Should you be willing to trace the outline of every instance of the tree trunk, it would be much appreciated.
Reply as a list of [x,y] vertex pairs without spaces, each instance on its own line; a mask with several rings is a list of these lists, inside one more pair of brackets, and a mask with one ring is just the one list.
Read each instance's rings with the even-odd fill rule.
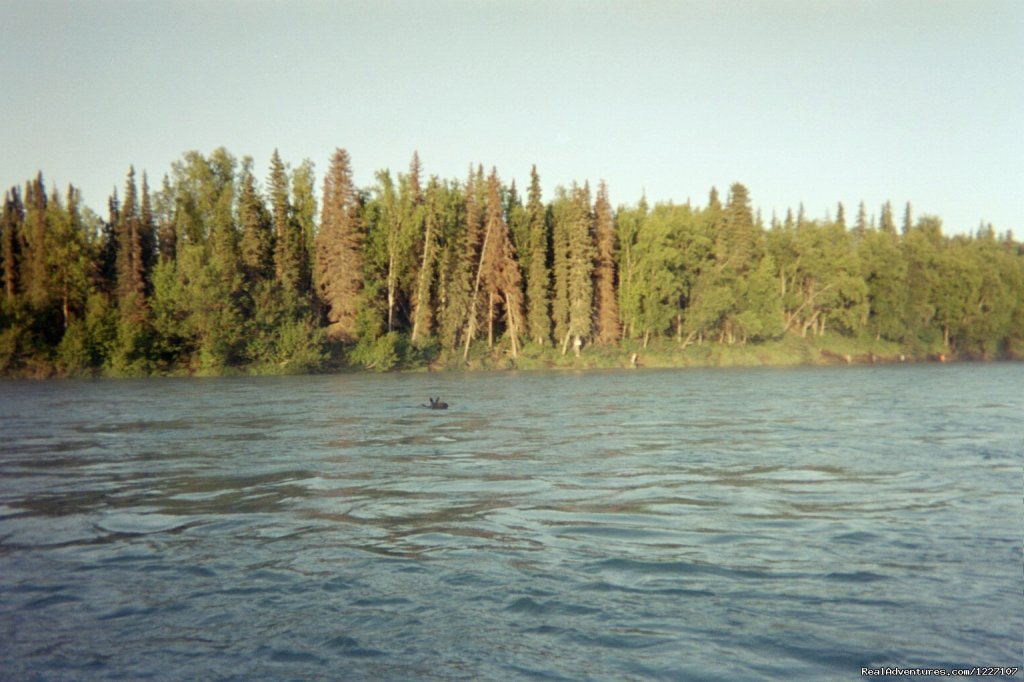
[[395,256],[393,252],[389,255],[388,276],[387,282],[388,290],[388,314],[387,318],[388,332],[393,331],[394,326],[393,324],[395,301],[396,278],[394,270],[394,266]]
[[476,309],[482,272],[483,259],[486,252],[487,246],[491,231],[489,223],[488,228],[485,232],[483,243],[480,253],[471,303],[465,343],[464,348],[464,362],[468,357],[468,352],[475,331],[476,319]]
[[514,317],[513,306],[507,291],[505,295],[506,314],[508,330],[510,337],[512,349],[512,358],[518,358],[518,341],[517,337],[518,331],[518,324]]
[[66,331],[69,324],[69,298],[68,287],[66,281],[63,288],[62,305],[63,327]]
[[429,315],[430,311],[423,308],[429,308],[429,274],[428,265],[433,255],[431,248],[431,234],[432,220],[427,219],[426,226],[424,248],[418,279],[416,297],[416,306],[410,342],[415,343],[421,330],[424,315]]
[[488,348],[494,349],[493,348],[494,305],[494,296],[492,292],[488,292]]

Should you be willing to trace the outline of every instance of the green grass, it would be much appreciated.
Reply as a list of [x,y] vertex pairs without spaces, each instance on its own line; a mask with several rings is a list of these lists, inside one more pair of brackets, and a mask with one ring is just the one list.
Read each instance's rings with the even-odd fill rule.
[[[432,365],[432,369],[480,371],[509,370],[597,369],[630,368],[633,353],[637,354],[637,366],[648,368],[746,367],[845,364],[861,364],[875,362],[895,362],[912,359],[897,344],[873,339],[855,339],[838,335],[805,338],[789,336],[771,342],[730,345],[709,342],[681,347],[675,339],[654,339],[645,348],[638,341],[624,341],[616,346],[585,346],[578,357],[571,350],[563,355],[560,348],[527,344],[514,360],[507,344],[498,344],[491,350],[482,341],[471,346],[468,362],[463,360],[461,351],[441,354]],[[915,359],[926,359],[923,354]]]

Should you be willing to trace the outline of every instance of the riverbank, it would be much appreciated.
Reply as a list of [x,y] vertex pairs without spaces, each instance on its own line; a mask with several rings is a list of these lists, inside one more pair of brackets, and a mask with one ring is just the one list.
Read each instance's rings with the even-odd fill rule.
[[672,341],[658,340],[645,347],[641,344],[625,342],[616,347],[587,347],[577,356],[571,351],[564,354],[557,348],[528,346],[514,359],[504,352],[492,353],[480,352],[472,353],[468,362],[463,362],[461,355],[451,359],[439,358],[429,366],[429,370],[499,370],[650,368],[697,368],[876,364],[910,362],[949,362],[961,360],[990,360],[1021,359],[1016,357],[996,358],[961,356],[935,349],[919,349],[910,352],[896,343],[878,340],[863,341],[839,336],[807,338],[789,336],[780,340],[754,344],[733,345],[714,343],[692,344],[684,348]]
[[615,346],[584,346],[578,355],[571,351],[565,353],[559,348],[526,344],[514,359],[507,344],[488,348],[485,342],[478,342],[471,347],[468,359],[464,359],[462,350],[448,352],[433,348],[412,348],[405,344],[368,362],[360,362],[351,348],[333,347],[317,367],[305,364],[237,365],[218,367],[179,366],[158,371],[125,374],[102,368],[84,372],[66,372],[56,364],[36,362],[0,374],[0,378],[27,379],[165,376],[237,376],[331,374],[371,372],[423,372],[568,370],[642,368],[719,368],[891,364],[895,363],[1024,360],[1024,352],[1011,351],[999,357],[955,353],[936,348],[907,349],[896,343],[880,340],[862,340],[835,335],[822,337],[787,336],[783,339],[755,344],[723,344],[711,342],[683,347],[672,339],[656,339],[646,346],[639,342],[624,341]]

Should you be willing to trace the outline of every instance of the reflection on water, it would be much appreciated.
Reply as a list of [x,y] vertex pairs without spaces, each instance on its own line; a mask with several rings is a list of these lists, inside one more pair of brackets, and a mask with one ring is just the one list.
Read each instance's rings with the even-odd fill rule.
[[[0,657],[5,679],[187,678],[394,679],[848,679],[872,665],[947,667],[1020,664],[1021,468],[1021,365],[766,370],[366,376],[0,384]],[[446,412],[419,408],[427,395],[440,395],[452,405]]]

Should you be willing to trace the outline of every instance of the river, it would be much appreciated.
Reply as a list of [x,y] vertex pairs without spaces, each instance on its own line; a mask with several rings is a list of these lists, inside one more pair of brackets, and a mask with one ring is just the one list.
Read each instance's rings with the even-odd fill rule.
[[[1022,666],[1023,570],[1024,363],[778,369],[409,374],[250,378],[0,382],[0,678],[14,680],[196,679],[393,680],[680,680],[861,679],[862,667]],[[448,411],[425,409],[429,395],[449,402]]]

